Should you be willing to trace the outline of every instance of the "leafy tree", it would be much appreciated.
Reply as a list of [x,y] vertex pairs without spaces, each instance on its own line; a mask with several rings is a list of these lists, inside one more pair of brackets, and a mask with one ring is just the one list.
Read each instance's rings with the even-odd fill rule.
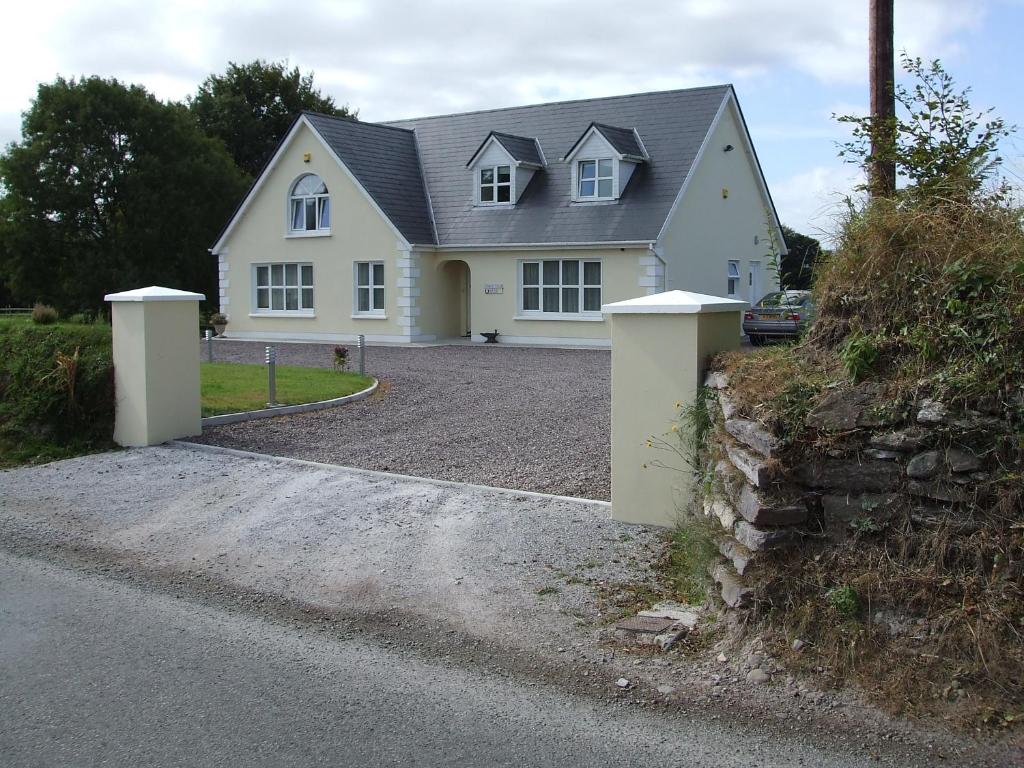
[[161,103],[140,86],[126,86],[115,80],[92,77],[78,81],[59,78],[53,83],[40,85],[36,98],[23,118],[22,141],[11,144],[0,158],[0,184],[6,192],[0,203],[0,276],[23,305],[39,300],[57,306],[64,314],[101,308],[104,293],[152,284],[202,291],[212,299],[216,294],[216,266],[207,249],[244,190],[246,181],[220,143],[199,130],[183,105]]
[[284,63],[258,60],[247,64],[230,63],[224,75],[210,75],[200,86],[195,96],[189,100],[189,107],[199,125],[210,135],[221,139],[238,166],[252,178],[257,175],[297,115],[304,109],[333,115],[356,117],[345,107],[337,107],[331,97],[322,95],[313,85],[313,73],[302,75],[298,67],[287,69]]
[[920,58],[911,58],[904,53],[901,57],[902,68],[916,80],[911,89],[896,83],[895,96],[902,113],[892,118],[840,116],[837,121],[853,125],[853,140],[840,146],[840,155],[848,161],[868,168],[878,162],[893,162],[899,172],[909,180],[911,190],[926,198],[946,198],[964,200],[976,194],[995,173],[1002,159],[997,155],[998,142],[1014,130],[1000,118],[992,116],[992,109],[976,111],[969,102],[970,88],[958,92],[952,76],[946,72],[937,59],[925,65]]
[[812,283],[813,269],[816,261],[822,252],[821,244],[818,240],[800,233],[784,225],[782,229],[788,248],[788,253],[781,258],[780,271],[780,278],[782,286],[787,289],[804,290],[810,289]]

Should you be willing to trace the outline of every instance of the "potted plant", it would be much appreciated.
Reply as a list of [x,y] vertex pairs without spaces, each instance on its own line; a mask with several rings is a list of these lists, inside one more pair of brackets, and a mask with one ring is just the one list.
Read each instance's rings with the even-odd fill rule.
[[228,319],[227,316],[220,312],[215,312],[210,317],[210,323],[213,327],[217,336],[222,336],[228,323]]
[[346,371],[348,366],[348,360],[349,350],[344,346],[336,346],[334,349],[334,368],[338,371]]

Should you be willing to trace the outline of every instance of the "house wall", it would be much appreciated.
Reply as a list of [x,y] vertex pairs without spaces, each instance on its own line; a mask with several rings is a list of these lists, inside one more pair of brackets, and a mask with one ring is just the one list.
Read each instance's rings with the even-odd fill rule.
[[[730,101],[726,106],[706,145],[683,196],[656,247],[665,264],[665,289],[684,290],[726,297],[728,260],[740,261],[740,290],[735,298],[757,302],[765,293],[778,289],[778,273],[769,263],[770,242],[768,232],[769,211],[761,191],[755,160],[747,153],[738,114]],[[761,261],[761,295],[751,297],[748,274],[751,261]],[[730,143],[735,149],[724,153],[723,148]],[[723,189],[728,190],[728,196],[723,198]]]
[[[415,280],[415,267],[393,229],[310,129],[302,124],[229,236],[221,251],[222,309],[229,318],[227,337],[272,339],[349,340],[359,333],[377,341],[403,341],[419,334],[414,315],[416,302],[408,283]],[[312,263],[314,271],[314,316],[253,316],[253,263],[286,262]],[[325,181],[331,197],[331,235],[288,237],[288,199],[294,179],[305,173],[317,173]],[[385,266],[385,317],[353,319],[354,289],[354,261],[383,261]],[[305,152],[311,153],[311,163],[303,162]]]
[[[481,332],[498,330],[502,341],[517,343],[577,344],[607,346],[610,342],[610,323],[605,317],[578,319],[523,319],[519,314],[519,261],[573,258],[602,261],[602,302],[607,303],[637,297],[645,292],[639,283],[643,272],[642,259],[650,253],[645,249],[632,248],[616,249],[515,250],[484,252],[439,253],[421,260],[423,293],[421,327],[430,334],[433,327],[451,327],[459,325],[453,318],[460,308],[459,299],[452,301],[453,294],[447,294],[448,298],[435,300],[429,287],[433,280],[443,280],[445,262],[463,261],[469,266],[471,330],[477,341]],[[487,285],[501,285],[502,293],[486,293]]]

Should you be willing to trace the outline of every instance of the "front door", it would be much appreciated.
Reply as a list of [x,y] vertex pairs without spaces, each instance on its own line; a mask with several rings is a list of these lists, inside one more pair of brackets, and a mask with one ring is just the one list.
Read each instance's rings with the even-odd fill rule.
[[763,297],[761,282],[761,261],[749,261],[749,274],[748,278],[749,292],[749,301],[752,306]]

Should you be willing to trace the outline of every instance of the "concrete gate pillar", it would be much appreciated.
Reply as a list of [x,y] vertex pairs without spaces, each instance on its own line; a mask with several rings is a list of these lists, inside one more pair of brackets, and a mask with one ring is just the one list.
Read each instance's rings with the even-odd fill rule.
[[123,446],[149,446],[180,438],[201,434],[200,353],[198,334],[198,302],[205,297],[201,294],[153,286],[140,289],[106,295],[105,300],[112,303],[113,355],[116,399],[114,441]]
[[671,457],[646,446],[650,438],[664,438],[679,414],[675,404],[691,405],[704,378],[708,361],[719,352],[739,347],[742,312],[749,306],[746,302],[677,290],[604,305],[601,311],[611,317],[612,407],[611,411],[612,517],[620,521],[665,526],[674,525],[679,511],[688,506],[694,495],[692,474],[650,465],[659,459],[671,463]]

